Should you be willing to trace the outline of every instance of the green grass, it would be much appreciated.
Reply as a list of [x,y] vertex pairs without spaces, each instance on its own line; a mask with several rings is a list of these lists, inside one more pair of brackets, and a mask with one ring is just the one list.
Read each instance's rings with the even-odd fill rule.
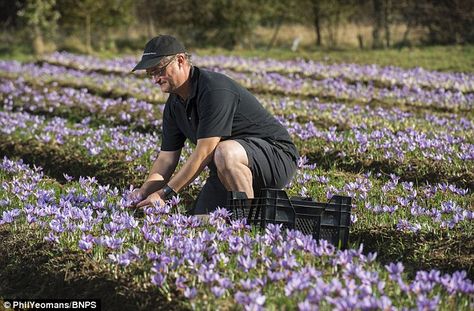
[[383,66],[396,66],[404,68],[409,68],[420,67],[431,70],[474,73],[474,46],[470,45],[466,46],[441,46],[419,47],[396,49],[365,50],[353,49],[330,50],[322,49],[293,52],[287,49],[273,49],[268,51],[263,49],[247,50],[237,50],[231,51],[217,48],[199,49],[194,52],[200,55],[225,55],[249,57],[272,58],[281,60],[299,58],[309,59],[331,63],[377,64]]
[[[435,46],[394,48],[374,50],[368,49],[362,50],[354,48],[335,49],[321,48],[320,49],[312,48],[301,49],[294,53],[290,49],[276,48],[269,50],[263,48],[251,49],[242,49],[228,50],[213,47],[196,49],[191,49],[190,52],[200,55],[221,55],[280,59],[281,60],[299,58],[309,59],[331,63],[377,64],[383,66],[396,66],[404,68],[409,68],[420,67],[431,70],[474,73],[474,45],[467,45],[463,46]],[[23,44],[13,46],[2,44],[0,46],[0,59],[15,59],[21,61],[32,61],[34,57],[31,53],[31,49]],[[130,56],[130,49],[127,49],[122,52],[116,52],[104,50],[94,52],[95,56],[106,58],[118,57],[126,53]],[[137,58],[141,53],[141,51],[136,50]]]
[[[394,261],[401,261],[405,264],[407,273],[412,277],[418,270],[435,268],[445,272],[450,272],[460,269],[465,269],[472,277],[472,250],[474,246],[471,232],[473,226],[471,222],[466,221],[452,230],[443,229],[431,219],[424,216],[411,216],[409,206],[404,207],[400,206],[393,214],[372,212],[364,206],[366,201],[374,205],[396,205],[398,197],[409,198],[413,192],[404,189],[403,185],[399,184],[391,190],[382,190],[388,179],[386,175],[364,177],[362,173],[368,171],[362,170],[358,173],[339,169],[331,158],[332,165],[325,168],[321,166],[321,161],[317,161],[318,168],[302,170],[296,178],[298,182],[290,189],[292,195],[298,194],[302,189],[302,184],[307,188],[310,195],[320,201],[325,201],[327,191],[333,186],[340,190],[349,182],[354,182],[358,179],[365,181],[364,185],[370,185],[370,191],[364,199],[360,187],[354,190],[357,196],[355,203],[354,214],[358,216],[358,220],[351,230],[351,246],[357,247],[360,243],[364,243],[365,251],[377,251],[379,255],[371,271],[376,271],[387,279],[383,264]],[[93,254],[89,253],[77,255],[77,242],[80,236],[79,231],[61,238],[61,245],[64,249],[66,255],[71,251],[71,256],[63,259],[68,261],[50,264],[50,271],[60,271],[65,264],[79,270],[79,282],[86,278],[93,279],[92,283],[88,283],[87,288],[103,288],[102,284],[110,281],[110,275],[115,272],[111,279],[117,279],[117,275],[123,278],[132,275],[136,277],[135,283],[149,285],[149,266],[145,265],[139,266],[131,266],[120,270],[110,266],[105,266],[104,259],[105,253],[101,247],[95,248]],[[66,163],[64,166],[55,165],[60,177],[64,171],[68,161],[72,159],[71,163],[77,166],[81,163],[95,163],[90,158],[81,154],[81,148],[72,144],[46,152],[42,151],[41,146],[32,148],[31,142],[26,141],[23,145],[12,139],[11,144],[6,150],[14,150],[16,156],[24,157],[20,152],[20,147],[29,152],[38,152],[44,155],[43,159],[51,165],[55,163]],[[465,209],[471,210],[473,200],[472,193],[465,197],[461,197],[447,191],[438,194],[434,198],[423,194],[425,189],[423,184],[415,184],[414,188],[419,196],[412,201],[426,208],[438,208],[444,202],[450,200],[456,202]],[[4,265],[0,264],[0,275],[3,269],[5,275],[16,275],[20,269],[18,264],[15,266],[8,263],[17,261],[28,268],[40,266],[39,262],[31,261],[37,256],[21,256],[21,254],[33,254],[33,252],[25,251],[19,252],[16,248],[0,257],[0,263],[4,262]],[[282,306],[286,309],[292,309],[296,307],[292,301],[287,300],[281,291],[285,284],[278,283],[268,287],[268,304],[270,309],[274,306]],[[383,123],[382,127],[399,126],[419,126],[422,131],[436,131],[430,128],[432,124],[424,124],[421,119],[407,119],[399,123],[385,123],[374,120],[372,124],[375,128]],[[226,298],[219,300],[213,299],[208,289],[204,287],[199,297],[199,303],[203,303],[202,309],[210,309],[222,303],[230,304],[232,299]],[[111,168],[127,173],[127,166],[120,166],[110,160],[119,153],[112,153],[100,158],[100,162],[96,162],[98,166],[108,168],[107,175],[111,175]],[[376,62],[376,54],[380,52],[380,59],[394,65],[399,61],[408,61],[409,58],[390,59],[390,53],[404,53],[393,50],[385,51],[365,51],[375,58],[365,58],[371,63]],[[456,56],[449,57],[449,48],[442,52],[443,47],[435,47],[429,55],[427,50],[422,53],[426,59],[432,58],[433,65],[437,64],[434,56],[441,57],[445,52],[444,59],[448,60],[449,66],[453,66]],[[306,258],[298,254],[298,260],[305,263],[312,262],[323,270],[325,278],[336,274],[335,268],[326,261],[320,263],[313,258]],[[418,233],[414,233],[396,230],[397,221],[401,218],[423,225]],[[456,306],[451,298],[446,298],[446,302],[440,305],[441,309],[467,309],[468,303],[468,297],[462,299],[463,306]],[[45,279],[53,279],[52,285],[56,279],[60,282],[67,278],[62,275],[43,275],[28,279],[27,284],[36,283]],[[14,223],[20,227],[12,234],[5,233],[7,229],[0,228],[0,236],[19,236],[21,232],[28,232],[24,218],[22,223]],[[254,56],[280,58],[286,55],[287,51],[281,51],[280,55],[276,57],[278,51],[270,51],[267,55],[257,51],[260,55],[245,55]],[[71,184],[63,185],[55,184],[50,187],[55,190],[57,197],[66,191]],[[396,283],[391,283],[387,280],[386,292],[398,298]],[[241,279],[243,274],[236,269],[232,270],[225,266],[226,270],[232,278]],[[327,53],[335,53],[340,56],[347,52],[347,57],[351,55],[355,60],[358,56],[357,51],[334,51]],[[309,148],[322,149],[323,141],[318,144],[315,140],[305,143]],[[95,266],[100,267],[92,272],[105,276],[96,282],[99,277],[81,267]],[[135,291],[133,295],[143,292],[143,288],[131,286],[125,290],[129,293]],[[25,282],[14,278],[15,294]],[[414,306],[412,301],[407,300],[416,298],[400,297],[400,301],[408,306]],[[116,291],[108,287],[106,291],[95,291],[101,293],[103,298]],[[34,239],[30,246],[41,247],[42,236],[38,236],[39,242]],[[24,202],[17,201],[17,197],[12,196],[12,206],[21,206]],[[328,184],[317,182],[316,177],[328,177]],[[160,294],[156,292],[145,292],[145,298],[149,300],[148,295],[158,296]],[[141,237],[134,231],[130,243]],[[320,57],[324,60],[325,52],[311,52]],[[321,121],[325,114],[320,112],[315,120]],[[472,57],[473,47],[465,47],[471,51],[465,58]],[[85,261],[81,261],[79,256],[85,257],[91,263],[86,265]],[[230,261],[229,267],[236,267],[235,258]],[[37,254],[46,257],[48,264],[52,255]],[[75,290],[82,290],[81,285],[74,284]],[[99,168],[93,167],[96,176],[100,173]],[[384,169],[387,173],[396,171],[392,168]],[[39,160],[35,159],[31,162],[43,165]],[[51,290],[52,295],[58,295],[59,291]],[[364,118],[356,119],[355,123],[363,122]],[[121,179],[118,175],[112,176],[116,181]],[[18,241],[17,246],[29,244]],[[328,61],[336,59],[332,54],[326,54],[331,55]],[[77,151],[77,160],[71,150]],[[309,179],[305,182],[303,177],[305,173]],[[183,275],[190,272],[182,268]],[[122,180],[129,182],[131,178],[126,177]],[[441,170],[437,170],[440,176],[444,175]],[[133,284],[128,278],[126,284]],[[82,167],[80,171],[83,175],[85,171]],[[114,288],[123,284],[113,284]],[[143,241],[139,240],[136,244],[140,245]],[[2,176],[0,171],[0,181],[2,181]],[[0,198],[5,198],[1,192]],[[43,234],[38,229],[37,234]],[[175,302],[181,301],[178,297]],[[42,184],[41,187],[48,188]],[[114,200],[119,198],[113,196]],[[24,240],[29,241],[26,236]],[[12,270],[12,266],[17,268]],[[58,256],[62,258],[67,256]]]
[[[242,288],[238,281],[260,278],[266,273],[264,261],[258,262],[246,271],[239,269],[238,256],[241,251],[232,251],[228,240],[210,239],[206,242],[215,246],[217,251],[228,255],[215,266],[215,271],[238,285],[220,298],[214,297],[209,288],[214,284],[199,281],[192,266],[180,264],[168,272],[165,287],[159,288],[151,284],[152,262],[144,258],[132,261],[130,265],[122,266],[106,262],[109,254],[121,254],[134,245],[139,247],[141,255],[150,252],[170,257],[180,255],[178,249],[143,239],[137,228],[122,231],[116,235],[125,239],[123,246],[117,251],[98,245],[84,253],[78,249],[78,242],[83,233],[78,227],[56,234],[59,243],[53,245],[44,243],[43,238],[49,231],[48,225],[44,228],[38,223],[28,224],[23,216],[10,225],[0,227],[1,245],[10,251],[0,255],[0,272],[14,281],[6,288],[13,291],[11,295],[23,292],[22,286],[33,284],[47,284],[47,280],[52,280],[45,292],[57,296],[64,296],[64,290],[53,286],[62,283],[70,287],[74,294],[83,291],[87,293],[94,292],[109,309],[116,309],[116,305],[110,298],[117,290],[126,291],[126,296],[133,295],[136,299],[130,299],[132,304],[138,299],[148,310],[152,304],[167,303],[166,310],[173,304],[177,310],[192,306],[199,310],[212,310],[219,306],[224,310],[233,309],[233,294]],[[448,262],[442,255],[434,256],[431,248],[423,247],[430,241],[430,246],[437,242],[437,253],[448,251],[452,259],[457,260],[460,254],[453,254],[454,250],[470,248],[463,254],[464,262],[456,262],[449,269],[459,269],[462,264],[471,266],[472,226],[469,222],[455,230],[438,230],[427,226],[417,234],[403,233],[390,229],[402,210],[397,211],[391,218],[371,213],[358,206],[354,211],[360,216],[354,227],[359,239],[372,235],[373,241],[367,241],[376,250],[383,245],[385,252],[381,251],[377,261],[360,261],[356,258],[355,263],[368,272],[377,274],[384,282],[383,293],[390,297],[396,307],[415,307],[416,296],[400,294],[397,282],[389,278],[384,265],[393,260],[403,260],[406,268],[403,278],[408,282],[414,275],[413,265],[431,265],[433,260]],[[25,172],[7,172],[0,170],[0,181],[5,186],[0,189],[0,199],[8,198],[9,204],[0,206],[0,212],[6,209],[17,208],[24,209],[26,203],[36,204],[38,191],[52,191],[52,206],[67,195],[87,196],[95,202],[102,198],[110,207],[117,206],[120,198],[110,189],[102,188],[94,182],[72,182],[62,185],[49,178],[40,179],[32,191],[21,191],[16,194],[9,192],[8,187],[14,187],[19,181],[28,183],[31,173]],[[294,246],[287,251],[301,267],[308,266],[317,267],[321,281],[328,282],[335,278],[346,281],[348,269],[342,261],[334,261],[345,258],[331,255],[313,256],[301,248]],[[267,298],[265,307],[270,310],[296,310],[296,302],[304,299],[307,290],[301,290],[289,296],[284,293],[285,284],[281,281],[265,284],[264,293]],[[172,226],[162,226],[164,219],[156,218],[156,228],[161,225],[160,235],[167,239],[174,235],[188,244],[201,232],[218,232],[215,226],[205,224],[182,231]],[[443,310],[468,310],[469,299],[468,295],[449,296],[445,289],[439,286],[431,292],[440,295],[441,300],[439,308]],[[271,247],[281,243],[276,239],[272,244],[250,244],[251,255],[278,261],[278,257]],[[175,290],[175,280],[180,276],[186,276],[187,284],[199,288],[199,295],[192,301],[182,298],[182,289]],[[109,234],[102,225],[112,220],[112,212],[86,232],[96,237]],[[327,174],[332,185],[340,186],[349,178],[359,178],[355,175],[341,174],[334,171]],[[368,221],[386,226],[384,231],[364,231],[362,227]],[[16,262],[20,261],[26,267],[28,282],[17,277],[21,268]],[[240,231],[236,236],[254,238],[257,231]],[[46,225],[58,215],[37,215]],[[326,171],[318,169],[304,172],[310,174],[326,175]],[[66,221],[79,226],[83,220],[72,217]],[[405,192],[400,185],[390,196],[394,197]],[[331,306],[327,302],[321,301],[321,310],[330,310]],[[378,180],[371,177],[372,183],[375,189],[381,185]],[[90,203],[78,203],[77,208],[84,208]],[[442,198],[455,197],[448,193],[440,194]],[[375,296],[379,296],[381,290],[373,288]],[[314,192],[324,193],[316,184]],[[139,310],[131,305],[121,309]],[[383,226],[369,226],[373,229],[379,229]],[[295,268],[293,273],[299,272],[301,268]],[[6,293],[0,293],[0,298]],[[458,237],[463,243],[458,242]]]

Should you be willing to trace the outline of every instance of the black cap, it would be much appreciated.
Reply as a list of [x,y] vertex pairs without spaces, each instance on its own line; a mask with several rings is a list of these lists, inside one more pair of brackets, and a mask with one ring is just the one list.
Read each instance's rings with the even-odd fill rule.
[[157,65],[164,56],[174,55],[180,53],[184,53],[185,49],[183,45],[174,37],[169,35],[159,35],[149,41],[146,45],[140,62],[133,68],[132,72],[136,70],[141,70],[153,67]]

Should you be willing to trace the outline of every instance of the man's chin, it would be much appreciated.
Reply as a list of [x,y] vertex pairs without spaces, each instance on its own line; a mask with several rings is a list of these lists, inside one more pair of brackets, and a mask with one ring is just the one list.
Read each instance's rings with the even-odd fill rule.
[[174,93],[173,90],[172,86],[171,88],[170,85],[166,84],[167,85],[161,85],[160,87],[162,92],[165,93]]
[[161,91],[165,93],[169,93],[170,92],[169,85],[165,84],[164,84],[160,85],[160,87]]

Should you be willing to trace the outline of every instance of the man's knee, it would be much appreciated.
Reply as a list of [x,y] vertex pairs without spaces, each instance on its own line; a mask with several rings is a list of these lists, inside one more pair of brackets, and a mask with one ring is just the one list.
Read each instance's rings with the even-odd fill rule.
[[238,142],[230,140],[231,141],[223,141],[218,144],[215,150],[214,155],[214,162],[218,170],[219,171],[223,171],[228,170],[240,164],[247,165],[248,162],[247,157],[245,150]]
[[232,161],[232,157],[234,157],[231,144],[230,145],[227,141],[223,141],[218,144],[215,150],[214,155],[214,161],[218,170],[221,171],[227,169]]

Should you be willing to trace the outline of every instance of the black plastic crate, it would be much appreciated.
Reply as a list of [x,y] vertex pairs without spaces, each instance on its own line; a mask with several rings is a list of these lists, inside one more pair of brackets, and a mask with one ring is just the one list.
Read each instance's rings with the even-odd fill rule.
[[[255,201],[250,211],[250,217],[254,219],[254,223],[259,221],[261,228],[265,228],[269,224],[281,224],[284,228],[295,229],[295,211],[285,191],[277,189],[262,189],[259,196]],[[255,213],[253,210],[255,207]]]
[[351,220],[351,216],[352,198],[345,196],[336,196],[338,195],[332,197],[329,203],[326,203],[326,207],[322,219],[320,232],[316,239],[324,239],[341,249],[346,249],[348,245],[349,235],[349,231]]
[[283,190],[273,189],[262,189],[260,196],[250,199],[249,200],[244,192],[228,192],[228,198],[227,207],[232,213],[232,219],[246,218],[248,223],[264,229],[269,223],[280,224],[285,228],[294,229],[295,221],[295,212],[293,207],[285,192]]
[[313,201],[311,198],[303,197],[293,197],[289,199],[292,204],[295,211],[296,216],[295,223],[295,228],[306,234],[310,234],[317,239],[320,229],[322,218],[325,208],[325,204]]
[[316,202],[309,198],[295,197],[289,198],[284,190],[267,188],[262,190],[259,196],[249,200],[244,192],[228,192],[227,207],[232,213],[232,219],[247,218],[247,223],[263,229],[269,224],[280,224],[285,228],[296,229],[306,234],[311,234],[316,240],[325,239],[337,247],[343,249],[347,248],[349,236],[351,205],[351,198],[344,196],[333,196],[329,203],[324,203]]

